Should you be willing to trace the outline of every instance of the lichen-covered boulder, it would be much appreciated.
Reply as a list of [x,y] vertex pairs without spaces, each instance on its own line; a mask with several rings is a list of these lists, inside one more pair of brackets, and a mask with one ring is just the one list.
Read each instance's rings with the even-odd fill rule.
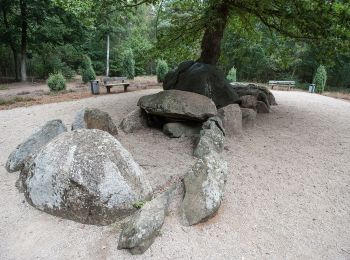
[[218,115],[221,119],[224,127],[226,136],[231,137],[235,135],[238,135],[242,133],[242,114],[241,109],[238,104],[231,104],[229,105],[219,109],[218,111]]
[[200,94],[212,99],[218,108],[223,107],[229,104],[238,103],[239,101],[239,97],[231,87],[223,72],[217,66],[191,61],[186,61],[178,65],[177,69],[168,73],[165,78],[163,85],[164,90],[176,89],[178,90],[187,91]]
[[255,126],[256,118],[257,114],[255,110],[247,108],[241,108],[242,114],[242,124],[243,128],[250,128]]
[[201,158],[208,154],[213,152],[220,153],[223,151],[224,145],[224,133],[220,126],[221,125],[222,125],[220,118],[216,117],[215,116],[215,120],[213,119],[209,119],[203,124],[202,129],[199,136],[197,144],[194,150],[193,155],[196,157]]
[[224,194],[226,179],[227,181],[227,164],[217,152],[212,152],[197,160],[197,161],[184,178],[185,194],[181,207],[183,220],[185,225],[193,225],[206,220],[215,214],[219,208]]
[[190,92],[177,90],[166,90],[158,93],[141,97],[138,102],[138,106],[145,110],[149,114],[160,116],[167,118],[187,120],[200,121],[204,121],[208,118],[212,116],[216,115],[217,111],[216,107],[212,100],[211,100],[205,96]]
[[150,185],[138,164],[134,160],[129,152],[109,133],[99,130],[82,129],[62,134],[46,145],[21,172],[22,181],[27,201],[36,208],[50,214],[88,224],[107,225],[134,212],[133,203],[146,199],[152,192]]
[[95,108],[86,108],[77,112],[74,121],[72,125],[72,130],[83,129],[97,129],[108,132],[109,133],[113,135],[117,135],[118,133],[117,127],[115,125],[112,119],[108,113]]
[[145,111],[144,111],[140,108],[136,108],[136,109],[132,111],[128,114],[125,117],[122,121],[120,125],[120,128],[126,133],[131,133],[137,130],[144,128],[147,124],[147,119]]
[[163,225],[168,204],[169,196],[167,192],[150,201],[145,204],[138,212],[134,214],[131,218],[124,226],[121,232],[119,239],[118,245],[118,249],[127,249],[133,254],[142,254],[151,246],[155,239],[159,234],[160,230]]
[[54,138],[60,134],[67,131],[65,126],[61,120],[51,120],[44,125],[30,136],[29,138],[19,145],[16,148],[10,155],[6,163],[6,168],[8,172],[13,172],[21,170],[24,166],[26,162],[31,156],[36,154],[41,148]]
[[199,133],[202,127],[198,124],[191,124],[179,122],[171,122],[163,125],[163,132],[170,137],[176,138],[183,137],[188,137],[199,136]]

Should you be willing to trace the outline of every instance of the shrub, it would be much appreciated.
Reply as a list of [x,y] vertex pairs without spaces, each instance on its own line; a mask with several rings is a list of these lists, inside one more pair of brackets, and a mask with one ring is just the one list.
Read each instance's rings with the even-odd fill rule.
[[64,77],[60,71],[59,73],[51,74],[50,75],[47,81],[47,84],[51,91],[60,91],[66,89],[66,81]]
[[236,80],[236,76],[237,72],[235,67],[232,67],[228,73],[227,78],[230,82],[236,82],[237,78]]
[[135,75],[135,62],[133,53],[131,49],[127,49],[123,54],[122,61],[122,70],[123,76],[125,76],[129,79],[134,79]]
[[322,65],[320,65],[317,69],[313,79],[313,82],[316,86],[316,92],[318,93],[322,93],[324,90],[326,84],[327,78],[327,73],[325,67]]
[[87,69],[82,69],[82,79],[84,83],[86,83],[92,80],[95,80],[96,78],[95,72],[94,71],[92,67],[91,67]]
[[81,68],[82,79],[84,83],[86,83],[92,80],[96,79],[96,75],[94,70],[92,66],[91,59],[86,55],[84,55],[83,58]]
[[168,72],[169,71],[167,63],[165,60],[160,59],[157,61],[156,70],[157,78],[158,82],[163,82],[165,78],[165,76]]

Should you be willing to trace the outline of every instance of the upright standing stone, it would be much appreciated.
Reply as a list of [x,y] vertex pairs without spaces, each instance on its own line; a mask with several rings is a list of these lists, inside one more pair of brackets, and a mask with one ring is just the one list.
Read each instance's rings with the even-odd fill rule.
[[242,133],[242,113],[240,108],[238,104],[233,104],[226,106],[218,110],[218,115],[222,120],[225,131],[226,136],[231,137],[235,135],[238,135]]
[[86,108],[77,112],[75,119],[72,125],[72,130],[83,129],[97,129],[108,132],[109,133],[113,135],[117,135],[118,133],[117,128],[114,123],[112,119],[108,113],[95,108]]

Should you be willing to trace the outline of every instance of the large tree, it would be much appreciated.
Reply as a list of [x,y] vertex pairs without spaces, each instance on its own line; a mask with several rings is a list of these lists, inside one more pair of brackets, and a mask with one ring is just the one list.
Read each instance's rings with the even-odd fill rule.
[[271,30],[275,31],[289,37],[305,41],[318,42],[322,42],[328,44],[334,48],[348,48],[348,42],[350,39],[350,5],[348,1],[344,0],[296,0],[292,1],[282,0],[208,0],[204,1],[198,0],[167,0],[155,1],[151,0],[129,1],[125,0],[121,1],[125,7],[132,7],[140,4],[149,3],[153,4],[160,2],[159,7],[160,9],[168,7],[172,8],[172,14],[179,14],[170,16],[171,23],[176,25],[170,33],[172,39],[193,38],[193,35],[202,35],[201,46],[201,53],[198,60],[203,63],[214,64],[218,62],[220,56],[221,44],[225,29],[229,23],[239,20],[246,26],[255,26],[255,21],[259,21]]

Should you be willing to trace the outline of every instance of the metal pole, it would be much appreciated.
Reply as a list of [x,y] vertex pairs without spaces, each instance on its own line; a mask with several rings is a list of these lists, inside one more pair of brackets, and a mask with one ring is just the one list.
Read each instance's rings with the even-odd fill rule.
[[106,77],[110,76],[109,75],[109,57],[110,41],[109,34],[107,34],[107,48],[106,63]]

